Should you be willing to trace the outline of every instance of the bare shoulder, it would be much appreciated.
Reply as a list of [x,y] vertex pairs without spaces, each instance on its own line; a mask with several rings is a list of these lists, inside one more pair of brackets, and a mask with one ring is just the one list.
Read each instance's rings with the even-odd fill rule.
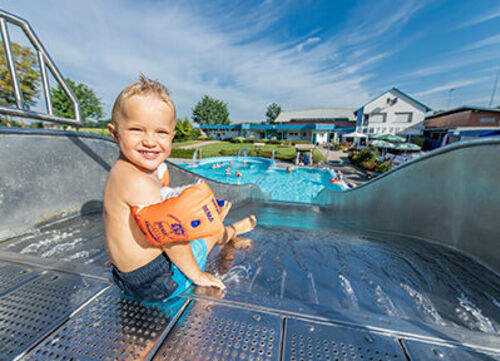
[[109,176],[105,192],[109,189],[112,192],[117,196],[125,203],[130,206],[133,205],[157,203],[157,202],[161,201],[161,192],[160,194],[161,185],[155,177],[144,173],[137,169],[121,162],[117,162],[113,167]]

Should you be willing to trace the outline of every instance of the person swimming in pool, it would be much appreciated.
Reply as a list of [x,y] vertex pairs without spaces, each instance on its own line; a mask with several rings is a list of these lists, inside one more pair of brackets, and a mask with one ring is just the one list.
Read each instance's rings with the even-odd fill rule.
[[238,170],[236,170],[235,174],[237,177],[241,177],[242,175],[240,171]]
[[231,175],[231,168],[228,166],[225,171],[225,175]]
[[[256,218],[252,215],[223,228],[220,234],[191,242],[175,242],[157,246],[148,242],[133,218],[131,206],[162,203],[161,189],[162,185],[157,173],[157,169],[169,155],[172,147],[172,140],[175,134],[175,108],[167,89],[161,84],[141,75],[139,81],[127,86],[118,96],[112,109],[112,122],[107,125],[112,137],[119,144],[120,154],[110,172],[104,190],[104,208],[103,217],[106,248],[112,264],[111,268],[113,279],[125,294],[142,300],[154,302],[169,299],[182,292],[193,283],[199,286],[214,286],[222,289],[226,287],[221,280],[204,271],[207,256],[216,244],[223,246],[230,244],[239,248],[244,248],[250,246],[250,240],[236,237],[240,234],[251,231],[256,225]],[[222,209],[221,220],[229,210],[229,205]]]

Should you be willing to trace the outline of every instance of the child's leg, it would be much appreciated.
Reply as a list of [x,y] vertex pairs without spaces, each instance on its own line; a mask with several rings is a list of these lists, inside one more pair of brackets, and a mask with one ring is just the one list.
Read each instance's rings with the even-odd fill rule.
[[[204,239],[199,239],[185,244],[185,252],[192,252],[195,260],[200,270],[204,271],[206,265],[208,252],[207,251],[207,244]],[[172,264],[172,275],[171,279],[177,283],[178,285],[177,289],[167,298],[171,299],[183,292],[193,283],[173,262]],[[190,251],[186,248],[191,247]]]
[[224,228],[224,230],[221,234],[211,237],[205,238],[207,246],[207,253],[210,253],[216,243],[217,244],[224,245],[238,235],[244,233],[251,231],[256,225],[256,217],[252,215],[247,217]]

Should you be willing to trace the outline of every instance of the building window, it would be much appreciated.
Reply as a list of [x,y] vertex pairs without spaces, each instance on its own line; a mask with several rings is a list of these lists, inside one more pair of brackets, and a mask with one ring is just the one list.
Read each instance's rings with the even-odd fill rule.
[[480,118],[479,121],[481,123],[495,123],[495,118]]
[[370,123],[385,123],[386,121],[386,113],[374,113],[370,114]]
[[369,114],[364,114],[363,117],[363,124],[361,125],[368,125],[369,118]]
[[362,131],[365,135],[367,132],[367,128],[363,128]]
[[395,118],[394,122],[399,123],[411,123],[412,121],[412,119],[413,113],[409,112],[396,112],[395,114]]
[[370,133],[368,134],[373,134],[374,132],[374,128],[369,128],[368,132]]

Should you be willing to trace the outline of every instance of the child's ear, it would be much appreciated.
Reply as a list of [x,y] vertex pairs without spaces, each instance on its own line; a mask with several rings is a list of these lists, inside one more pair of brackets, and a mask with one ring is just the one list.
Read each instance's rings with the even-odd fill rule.
[[107,125],[107,129],[108,129],[110,133],[112,138],[118,143],[118,138],[116,130],[117,130],[115,125],[112,123],[108,123]]

